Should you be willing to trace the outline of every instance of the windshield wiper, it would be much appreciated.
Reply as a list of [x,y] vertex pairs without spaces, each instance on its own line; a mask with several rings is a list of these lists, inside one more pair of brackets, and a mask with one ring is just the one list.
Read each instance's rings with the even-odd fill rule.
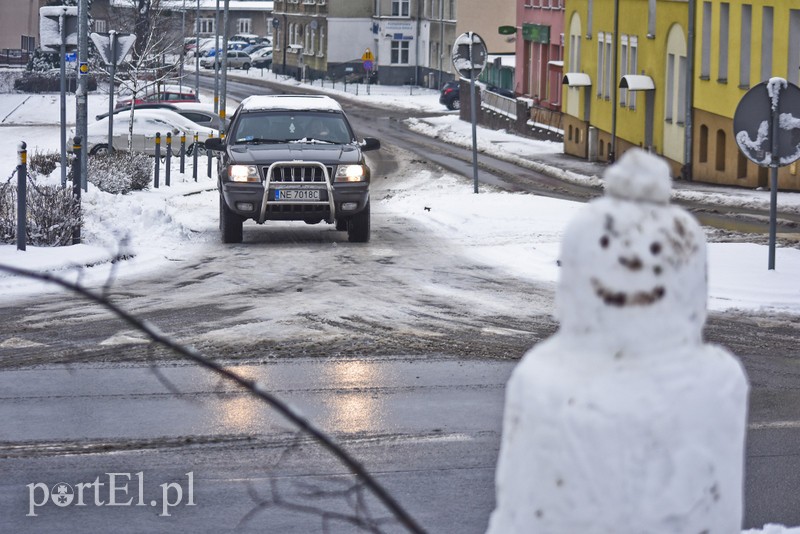
[[273,144],[285,142],[281,140],[261,138],[248,138],[246,139],[239,139],[235,141],[235,144]]

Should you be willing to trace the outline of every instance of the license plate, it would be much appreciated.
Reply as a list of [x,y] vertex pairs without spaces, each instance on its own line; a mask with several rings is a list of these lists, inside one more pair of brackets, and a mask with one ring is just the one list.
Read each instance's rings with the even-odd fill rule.
[[277,189],[275,192],[275,199],[279,201],[320,201],[320,190],[316,189]]

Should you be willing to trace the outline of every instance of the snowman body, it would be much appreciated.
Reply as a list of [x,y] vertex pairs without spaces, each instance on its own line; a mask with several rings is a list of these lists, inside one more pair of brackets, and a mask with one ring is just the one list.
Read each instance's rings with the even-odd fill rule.
[[558,534],[621,533],[732,533],[741,531],[743,470],[748,384],[740,362],[723,348],[701,342],[707,299],[705,238],[697,222],[683,210],[668,205],[670,186],[668,170],[661,160],[637,150],[629,151],[606,175],[606,196],[588,204],[565,231],[560,258],[561,272],[557,295],[558,333],[528,352],[514,371],[507,385],[501,450],[496,474],[497,502],[489,527],[489,534],[548,533]]

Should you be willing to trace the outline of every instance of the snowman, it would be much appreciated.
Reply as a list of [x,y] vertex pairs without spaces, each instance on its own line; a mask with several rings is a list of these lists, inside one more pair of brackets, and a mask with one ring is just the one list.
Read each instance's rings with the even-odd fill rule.
[[707,296],[705,236],[697,222],[685,210],[669,205],[671,182],[667,163],[639,149],[632,149],[605,173],[605,196],[588,204],[565,229],[560,256],[560,276],[555,304],[560,327],[555,335],[530,350],[518,364],[507,384],[501,448],[496,474],[496,506],[489,523],[488,534],[541,533],[564,534],[722,533],[741,532],[743,500],[743,473],[748,385],[742,366],[728,350],[702,342]]

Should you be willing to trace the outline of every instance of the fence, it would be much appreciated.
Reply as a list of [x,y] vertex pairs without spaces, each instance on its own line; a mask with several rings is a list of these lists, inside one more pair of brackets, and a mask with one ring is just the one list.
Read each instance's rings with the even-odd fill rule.
[[26,66],[31,56],[31,52],[20,49],[0,49],[0,65],[5,66]]

